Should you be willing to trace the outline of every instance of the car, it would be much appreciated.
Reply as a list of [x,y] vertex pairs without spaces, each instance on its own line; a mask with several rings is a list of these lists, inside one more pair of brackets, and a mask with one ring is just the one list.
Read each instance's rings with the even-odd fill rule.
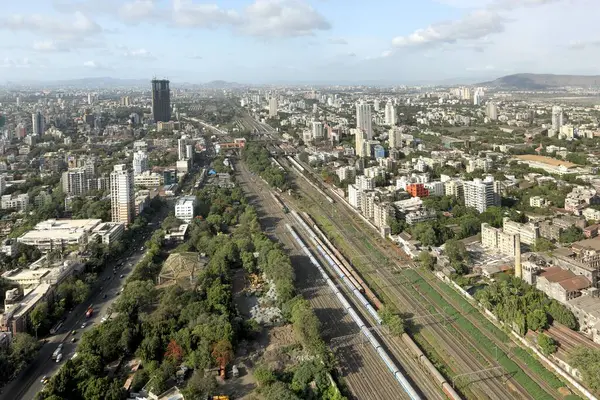
[[71,343],[75,343],[76,339],[77,341],[76,337],[72,337],[71,339]]
[[106,299],[107,298],[107,294],[104,294],[103,297],[103,299]]
[[122,273],[120,276],[121,279],[125,277],[124,276]]
[[83,322],[81,326],[81,329],[84,329],[86,326],[86,322]]
[[58,355],[56,359],[56,363],[57,363],[61,362],[63,357],[62,353],[58,354]]
[[39,381],[43,384],[45,384],[49,381],[49,377],[45,375],[41,378],[41,381]]
[[61,350],[62,350],[63,346],[63,343],[60,343],[57,348]]
[[74,329],[71,333],[72,335],[76,335],[77,331],[75,330]]

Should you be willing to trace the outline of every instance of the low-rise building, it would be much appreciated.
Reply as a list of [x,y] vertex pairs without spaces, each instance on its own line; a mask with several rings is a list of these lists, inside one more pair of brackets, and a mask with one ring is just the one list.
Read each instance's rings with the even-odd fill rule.
[[534,196],[530,198],[530,206],[532,207],[539,208],[543,208],[548,206],[548,203],[545,198],[544,198],[540,196]]
[[562,269],[558,267],[551,267],[544,270],[537,278],[536,283],[536,287],[551,297],[564,304],[569,300],[581,296],[581,291],[590,287],[591,283],[586,277],[574,274],[572,271]]
[[110,245],[117,242],[122,236],[125,230],[125,226],[123,223],[113,222],[103,222],[95,227],[92,231],[92,237],[97,237],[102,243],[106,245]]
[[64,249],[69,246],[76,246],[78,247],[86,245],[92,232],[103,221],[99,219],[52,219],[38,223],[31,231],[20,236],[17,240],[21,243],[36,247],[43,252],[47,252],[56,249]]
[[140,186],[151,188],[155,188],[161,186],[163,183],[163,176],[162,174],[149,171],[145,171],[139,174],[134,175],[134,185],[139,187]]
[[28,194],[14,194],[10,195],[5,195],[1,196],[0,201],[0,205],[1,209],[6,210],[14,209],[18,211],[25,211],[25,210],[29,204],[29,198]]
[[175,217],[189,224],[193,219],[195,215],[195,208],[197,203],[195,196],[186,196],[178,199],[175,205]]
[[503,231],[510,234],[519,234],[521,242],[530,245],[534,245],[536,241],[539,237],[539,228],[535,225],[530,223],[526,224],[520,223],[513,221],[506,217],[503,220]]
[[500,228],[495,228],[486,223],[481,225],[481,239],[482,245],[486,248],[499,251],[501,253],[514,257],[520,249],[520,239],[518,233],[509,233],[505,232]]

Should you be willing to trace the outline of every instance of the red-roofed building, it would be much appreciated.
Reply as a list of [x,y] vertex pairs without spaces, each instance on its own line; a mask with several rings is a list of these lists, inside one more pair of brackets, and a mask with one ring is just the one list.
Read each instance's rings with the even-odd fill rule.
[[417,197],[422,198],[427,197],[429,196],[429,192],[424,186],[424,184],[420,183],[413,183],[406,185],[406,191],[413,197]]
[[576,298],[581,296],[581,291],[592,286],[590,281],[586,277],[579,275],[575,275],[571,270],[564,270],[559,267],[546,268],[537,278],[536,287],[544,292],[549,296],[564,304],[569,300]]

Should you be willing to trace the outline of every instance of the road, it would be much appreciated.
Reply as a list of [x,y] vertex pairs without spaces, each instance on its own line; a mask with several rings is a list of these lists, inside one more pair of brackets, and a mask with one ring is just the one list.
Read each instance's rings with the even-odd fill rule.
[[[40,380],[45,376],[51,377],[67,359],[71,358],[76,351],[77,343],[83,332],[88,331],[101,322],[101,318],[106,315],[109,307],[118,297],[120,290],[124,285],[127,277],[134,267],[143,257],[145,253],[139,249],[143,244],[139,244],[131,255],[123,259],[124,265],[118,268],[115,275],[112,268],[121,261],[117,261],[107,266],[99,276],[95,294],[84,303],[77,306],[68,314],[60,332],[47,338],[47,342],[43,345],[36,359],[13,381],[6,386],[0,396],[0,400],[31,400],[44,387]],[[59,343],[63,343],[63,360],[59,363],[54,362],[51,357]],[[88,320],[85,316],[85,311],[91,303],[95,312]],[[85,328],[81,330],[82,322],[86,322]],[[72,337],[76,337],[76,343],[71,342]],[[142,239],[137,243],[144,243]],[[145,239],[149,238],[150,232]],[[72,335],[74,329],[76,334]]]

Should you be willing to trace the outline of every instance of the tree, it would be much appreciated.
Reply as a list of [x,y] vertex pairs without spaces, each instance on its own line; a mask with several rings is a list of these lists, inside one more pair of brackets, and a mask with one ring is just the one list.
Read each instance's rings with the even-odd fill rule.
[[130,315],[137,313],[141,309],[151,304],[156,299],[154,282],[147,280],[149,281],[133,281],[128,283],[115,305],[115,310]]
[[462,274],[468,272],[467,264],[470,262],[470,256],[463,242],[455,239],[451,239],[445,242],[445,252],[449,259],[452,266],[456,269],[457,273]]
[[570,226],[570,227],[563,231],[560,235],[560,242],[563,243],[571,243],[585,239],[582,229],[578,227],[574,226]]
[[401,336],[405,331],[405,324],[403,319],[399,315],[395,314],[387,308],[383,308],[379,313],[382,319],[384,324],[387,325],[393,335],[397,336]]
[[417,259],[422,267],[425,269],[429,270],[433,270],[435,266],[436,262],[436,259],[427,251],[421,251]]
[[271,384],[277,380],[272,370],[266,366],[261,364],[256,366],[253,372],[253,375],[257,382],[259,386],[267,386]]
[[212,355],[215,360],[220,367],[225,368],[233,358],[233,350],[231,342],[228,340],[219,340],[213,347]]
[[25,333],[17,333],[13,338],[13,340],[10,346],[10,361],[15,371],[19,371],[27,365],[34,358],[38,351],[40,346],[38,341],[30,335]]
[[178,364],[181,360],[183,357],[183,350],[179,344],[173,339],[172,338],[167,347],[167,350],[165,354],[165,358],[172,360],[174,363]]
[[31,312],[29,316],[31,324],[35,331],[37,337],[38,330],[43,327],[48,323],[49,319],[49,307],[47,302],[44,301],[37,304]]
[[285,383],[277,381],[273,384],[265,389],[263,393],[265,400],[300,400],[300,398],[293,393],[287,386]]
[[535,331],[539,331],[546,328],[548,324],[546,312],[542,309],[536,309],[531,312],[527,313],[526,317],[527,327],[531,330]]
[[570,353],[570,364],[580,372],[586,385],[592,390],[597,393],[600,393],[600,350],[590,348],[583,346],[578,346]]
[[549,240],[545,238],[538,238],[535,243],[534,246],[534,251],[537,252],[547,252],[552,250],[556,248],[555,247],[553,243]]
[[206,399],[209,395],[213,394],[217,390],[218,386],[214,378],[210,376],[206,376],[200,371],[196,370],[191,377],[188,382],[186,388],[182,391],[186,399],[196,400],[202,400]]
[[541,350],[543,354],[547,356],[552,354],[556,352],[557,348],[557,345],[555,340],[549,336],[543,333],[540,333],[537,338],[537,343]]

